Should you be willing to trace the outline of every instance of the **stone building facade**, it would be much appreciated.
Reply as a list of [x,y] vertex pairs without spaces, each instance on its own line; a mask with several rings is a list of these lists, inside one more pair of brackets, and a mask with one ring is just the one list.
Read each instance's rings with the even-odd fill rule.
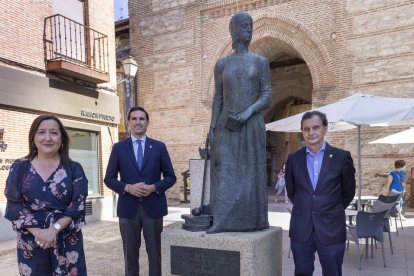
[[87,221],[114,217],[114,197],[112,192],[102,183],[113,141],[118,141],[119,103],[116,86],[114,23],[113,19],[114,9],[112,0],[46,0],[38,1],[32,0],[16,1],[6,0],[1,2],[3,12],[0,16],[0,181],[0,241],[15,238],[16,234],[12,231],[11,223],[3,218],[6,202],[3,191],[12,161],[28,154],[28,132],[33,119],[42,114],[50,113],[59,117],[67,129],[71,139],[70,155],[72,159],[81,163],[89,180],[89,193],[87,201]]
[[[203,146],[209,128],[213,90],[213,68],[216,60],[232,52],[228,24],[231,17],[237,11],[245,11],[253,15],[254,27],[251,50],[268,58],[270,64],[274,105],[264,113],[267,123],[315,107],[330,103],[358,91],[381,96],[414,97],[414,21],[413,16],[414,4],[411,0],[343,1],[294,0],[226,0],[218,1],[200,0],[144,0],[129,2],[131,53],[139,62],[138,83],[138,103],[148,108],[151,118],[149,134],[166,142],[171,153],[177,174],[188,169],[188,159],[198,158],[198,148]],[[384,175],[391,170],[395,159],[406,159],[409,167],[414,166],[414,156],[411,145],[370,145],[368,142],[395,132],[404,128],[378,128],[362,127],[362,180],[363,194],[378,194],[386,181]],[[267,133],[269,185],[274,182],[281,164],[289,152],[296,150],[300,145],[300,134]],[[351,131],[330,133],[327,138],[328,142],[351,151],[355,158],[357,153],[357,131]],[[172,192],[178,193],[178,184]]]

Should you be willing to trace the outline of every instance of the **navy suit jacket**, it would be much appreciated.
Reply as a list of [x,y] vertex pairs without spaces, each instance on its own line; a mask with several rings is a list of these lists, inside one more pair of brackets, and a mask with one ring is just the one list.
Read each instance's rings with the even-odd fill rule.
[[[119,194],[117,209],[117,215],[121,218],[132,218],[138,210],[141,199],[123,191],[126,184],[132,184],[140,182],[144,182],[147,184],[154,184],[157,190],[148,196],[142,198],[142,204],[147,215],[152,218],[160,218],[164,216],[168,213],[165,191],[175,184],[176,178],[172,164],[165,144],[159,141],[147,137],[145,144],[144,157],[141,170],[138,169],[134,152],[131,137],[114,144],[109,160],[104,181],[107,187]],[[118,181],[118,172],[120,178]],[[161,180],[161,173],[163,177]]]
[[317,189],[313,190],[307,167],[306,158],[306,146],[289,156],[286,165],[285,176],[287,193],[289,198],[293,204],[289,234],[290,238],[296,241],[304,242],[309,239],[313,229],[321,243],[325,245],[331,245],[340,243],[346,241],[346,233],[345,210],[353,199],[355,194],[355,169],[353,165],[353,161],[349,152],[331,146],[326,144],[322,165],[316,188]]

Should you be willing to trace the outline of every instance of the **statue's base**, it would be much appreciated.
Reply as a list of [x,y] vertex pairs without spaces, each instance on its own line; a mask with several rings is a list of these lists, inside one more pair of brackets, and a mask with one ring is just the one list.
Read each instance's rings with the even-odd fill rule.
[[213,216],[211,215],[202,215],[198,216],[188,215],[182,215],[181,218],[183,218],[185,222],[185,223],[182,224],[182,228],[188,231],[194,232],[205,231],[211,226],[213,220]]
[[212,234],[205,234],[205,232],[190,232],[180,228],[180,224],[176,224],[170,228],[164,229],[161,236],[162,252],[162,275],[180,275],[184,276],[195,275],[207,275],[215,276],[219,275],[234,276],[249,276],[253,275],[268,276],[282,275],[282,228],[278,227],[271,227],[262,231],[250,232],[231,232]]

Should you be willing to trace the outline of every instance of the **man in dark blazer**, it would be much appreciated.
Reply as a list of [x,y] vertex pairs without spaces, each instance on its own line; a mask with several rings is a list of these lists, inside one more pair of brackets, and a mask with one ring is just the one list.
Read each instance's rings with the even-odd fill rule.
[[289,234],[295,266],[295,275],[312,275],[314,270],[315,251],[317,251],[320,261],[323,275],[328,276],[342,275],[342,266],[345,249],[346,233],[345,210],[355,196],[355,171],[350,153],[329,145],[324,141],[324,137],[327,132],[328,122],[325,114],[318,111],[310,111],[303,115],[301,123],[302,134],[306,145],[288,157],[285,174],[286,186],[289,198],[293,205]]
[[[163,216],[167,215],[167,202],[165,193],[176,181],[174,170],[165,144],[145,136],[149,121],[148,113],[141,107],[136,106],[129,110],[127,125],[132,136],[114,145],[109,160],[104,181],[109,188],[119,194],[117,209],[125,259],[125,276],[139,276],[139,250],[141,243],[141,229],[143,231],[148,257],[150,276],[161,276],[161,234],[163,226]],[[118,181],[118,173],[120,178]]]

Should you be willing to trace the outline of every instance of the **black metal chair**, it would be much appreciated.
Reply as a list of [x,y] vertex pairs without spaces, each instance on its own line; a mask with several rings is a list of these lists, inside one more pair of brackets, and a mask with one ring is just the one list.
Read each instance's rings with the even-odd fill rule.
[[388,233],[389,240],[390,244],[391,254],[394,254],[392,241],[391,237],[390,222],[390,211],[394,208],[397,203],[391,203],[393,202],[387,203],[383,202],[379,200],[375,201],[374,202],[372,208],[372,212],[379,212],[384,210],[388,210],[389,211],[385,214],[383,224],[384,224],[383,231]]
[[364,238],[366,242],[365,245],[366,258],[368,258],[368,242],[370,237],[377,241],[381,243],[384,268],[386,265],[383,240],[384,241],[383,235],[384,221],[384,217],[389,210],[384,210],[379,212],[370,212],[358,211],[356,218],[356,225],[352,226],[348,225],[348,240],[354,241],[357,247],[358,256],[359,260],[359,268],[361,271],[361,263],[362,255],[360,254],[359,243],[359,239]]
[[394,218],[395,224],[396,233],[398,236],[397,217],[401,218],[400,219],[401,229],[403,229],[402,216],[399,206],[400,199],[402,195],[402,193],[400,194],[395,194],[388,196],[383,195],[379,195],[378,200],[385,203],[398,203],[391,209],[389,215],[391,216],[390,217]]

